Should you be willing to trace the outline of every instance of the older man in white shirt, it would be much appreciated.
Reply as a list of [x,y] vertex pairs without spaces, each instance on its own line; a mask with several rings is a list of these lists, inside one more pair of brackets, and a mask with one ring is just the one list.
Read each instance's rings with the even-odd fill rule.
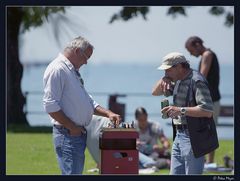
[[85,157],[84,153],[86,146],[86,131],[85,127],[89,124],[93,114],[104,116],[109,118],[113,123],[118,125],[121,120],[121,116],[105,109],[95,102],[85,89],[83,81],[79,72],[79,68],[83,65],[86,64],[93,52],[93,47],[87,40],[82,37],[77,37],[68,44],[65,48],[63,54],[60,53],[57,58],[50,63],[45,71],[43,79],[44,90],[43,103],[45,111],[50,115],[53,126],[53,140],[59,164],[62,174],[81,174],[83,170]]

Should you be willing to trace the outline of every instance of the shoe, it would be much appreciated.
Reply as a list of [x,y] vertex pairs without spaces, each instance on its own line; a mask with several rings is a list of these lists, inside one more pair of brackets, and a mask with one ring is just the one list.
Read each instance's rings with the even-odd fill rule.
[[98,168],[95,168],[87,170],[87,172],[91,173],[98,172],[99,172],[99,169]]
[[234,166],[234,161],[227,155],[225,155],[223,159],[224,161],[224,166],[227,168],[233,168]]
[[139,169],[139,174],[151,174],[157,171],[158,169],[154,166],[152,167],[141,169]]
[[227,155],[225,155],[223,159],[224,161],[224,166],[227,168],[229,168],[229,163],[230,157]]

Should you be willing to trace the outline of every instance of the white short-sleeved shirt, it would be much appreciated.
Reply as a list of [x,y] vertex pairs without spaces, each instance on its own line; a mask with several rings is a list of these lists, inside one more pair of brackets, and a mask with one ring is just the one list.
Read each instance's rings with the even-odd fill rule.
[[158,140],[160,136],[164,134],[163,130],[160,124],[156,122],[152,121],[148,121],[148,126],[146,130],[144,132],[140,130],[138,125],[138,121],[136,119],[135,124],[135,126],[139,133],[139,140],[146,143],[146,144],[150,145],[154,146],[153,145],[158,143]]
[[[43,100],[43,104],[44,108],[47,113],[56,112],[62,110],[66,116],[72,120],[76,125],[87,126],[92,118],[94,110],[99,104],[95,102],[92,98],[87,92],[77,76],[76,70],[73,65],[64,55],[60,53],[58,57],[49,64],[45,71],[43,79],[44,93]],[[57,121],[51,118],[52,124],[59,124]]]

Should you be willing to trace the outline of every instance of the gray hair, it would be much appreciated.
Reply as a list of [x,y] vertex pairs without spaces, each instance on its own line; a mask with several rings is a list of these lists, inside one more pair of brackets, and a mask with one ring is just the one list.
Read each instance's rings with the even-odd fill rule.
[[78,47],[81,51],[85,51],[88,47],[92,47],[90,48],[94,49],[93,45],[90,44],[89,41],[84,38],[80,36],[78,37],[77,37],[71,41],[67,44],[64,50],[68,49],[73,50],[78,49]]

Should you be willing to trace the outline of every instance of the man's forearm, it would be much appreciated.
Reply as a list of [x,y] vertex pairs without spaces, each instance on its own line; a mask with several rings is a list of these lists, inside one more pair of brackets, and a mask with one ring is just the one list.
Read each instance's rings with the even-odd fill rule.
[[194,106],[196,107],[186,107],[187,111],[186,112],[186,116],[199,117],[212,117],[213,113],[214,112],[207,111],[202,109],[198,106]]
[[156,96],[159,95],[163,95],[163,91],[160,85],[161,83],[159,80],[154,86],[152,90],[152,95]]
[[98,106],[97,106],[94,111],[95,116],[96,115],[103,116],[108,118],[110,113],[111,113],[111,111],[103,108],[104,107]]

